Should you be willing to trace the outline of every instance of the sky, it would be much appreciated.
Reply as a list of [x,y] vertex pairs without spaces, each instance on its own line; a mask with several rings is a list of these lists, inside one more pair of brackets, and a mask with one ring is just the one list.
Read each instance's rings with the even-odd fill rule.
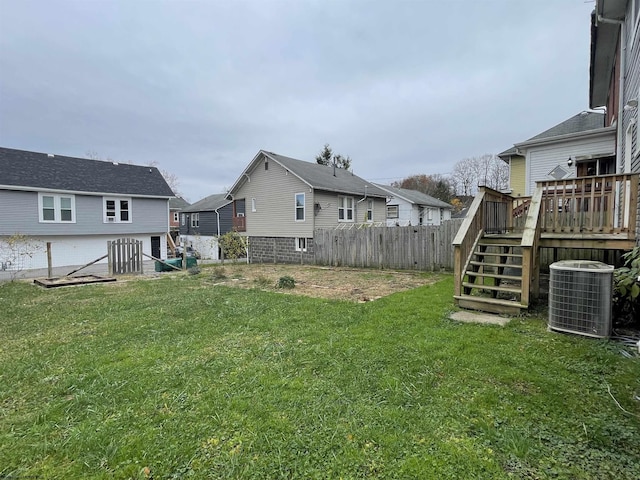
[[180,193],[191,202],[228,190],[260,149],[311,162],[327,142],[336,153],[351,157],[353,173],[370,181],[387,184],[414,174],[447,174],[464,158],[498,153],[549,128],[588,108],[590,17],[595,2],[580,0],[125,0],[0,0],[0,146],[77,157],[96,156],[114,161],[156,166],[178,176]]

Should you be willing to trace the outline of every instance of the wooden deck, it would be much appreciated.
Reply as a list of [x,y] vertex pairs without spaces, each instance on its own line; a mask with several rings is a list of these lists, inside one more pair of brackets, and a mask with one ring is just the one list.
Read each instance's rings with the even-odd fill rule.
[[[536,191],[532,197],[516,198],[482,186],[453,242],[454,248],[455,299],[458,306],[497,313],[512,313],[529,307],[531,300],[538,296],[540,271],[539,258],[540,248],[628,250],[636,245],[639,174],[623,174],[538,182]],[[504,273],[515,268],[517,272]]]

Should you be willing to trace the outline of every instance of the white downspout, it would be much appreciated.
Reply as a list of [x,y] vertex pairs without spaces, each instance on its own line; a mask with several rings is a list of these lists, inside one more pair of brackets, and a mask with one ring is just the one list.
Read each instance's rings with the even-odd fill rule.
[[626,29],[624,20],[610,19],[597,15],[597,22],[602,23],[620,25],[620,70],[618,79],[619,83],[618,108],[617,128],[616,151],[616,173],[622,172],[622,156],[623,128],[624,106],[625,85],[626,55],[627,46],[626,45]]
[[[622,146],[624,131],[623,125],[624,115],[624,108],[626,57],[626,35],[625,20],[609,19],[597,14],[597,22],[618,25],[620,26],[620,68],[618,82],[619,80],[618,109],[617,128],[616,151],[616,173],[621,173],[623,169],[622,164],[623,159],[622,154]],[[614,226],[619,228],[620,220],[620,186],[616,181],[616,198],[614,214]]]

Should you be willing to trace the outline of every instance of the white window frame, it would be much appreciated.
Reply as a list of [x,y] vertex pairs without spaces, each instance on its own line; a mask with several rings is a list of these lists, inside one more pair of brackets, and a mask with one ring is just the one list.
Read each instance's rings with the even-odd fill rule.
[[[39,223],[76,223],[75,202],[75,195],[69,194],[64,194],[45,193],[39,192],[38,197]],[[54,219],[52,220],[44,219],[44,204],[43,197],[49,197],[53,198],[53,203]],[[62,220],[62,199],[70,199],[71,220]]]
[[374,207],[374,203],[373,199],[367,199],[366,220],[367,223],[372,223],[374,217],[373,213]]
[[178,223],[179,221],[179,213],[177,212],[173,212],[173,221],[174,223]]
[[307,250],[307,244],[308,246],[307,238],[303,237],[296,237],[295,240],[295,251],[306,252]]
[[[132,201],[130,197],[103,197],[103,223],[132,223]],[[113,211],[115,215],[108,215],[107,204],[110,200],[114,202],[114,209],[108,211]],[[122,209],[122,202],[127,202],[128,209]],[[123,212],[127,212],[127,219],[123,221],[122,216]]]
[[256,202],[256,198],[252,198],[251,201],[251,210],[252,212],[256,212],[257,210]]
[[199,213],[192,213],[191,216],[190,222],[191,228],[199,228]]
[[[387,209],[386,218],[389,219],[394,219],[399,218],[399,205],[387,205]],[[393,212],[394,208],[395,210],[395,215]]]
[[[338,196],[338,222],[355,222],[355,202],[354,197],[346,196]],[[340,217],[342,213],[342,218]],[[350,203],[350,206],[347,205]]]
[[[306,218],[306,197],[305,193],[296,193],[294,196],[294,220],[297,222],[304,222]],[[298,200],[299,196],[302,196],[302,205],[298,205]],[[298,213],[299,209],[302,213],[302,219],[298,218]]]
[[182,213],[181,216],[181,226],[185,226],[186,224],[186,213]]

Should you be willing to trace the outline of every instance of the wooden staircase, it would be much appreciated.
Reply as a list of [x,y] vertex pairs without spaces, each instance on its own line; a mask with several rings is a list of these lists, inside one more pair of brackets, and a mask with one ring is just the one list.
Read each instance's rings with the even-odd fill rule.
[[453,242],[454,250],[454,298],[459,307],[496,313],[517,314],[538,298],[540,286],[540,248],[562,248],[626,250],[635,247],[640,186],[640,175],[636,173],[606,175],[539,181],[532,197],[514,197],[487,187],[480,188]]
[[466,265],[462,281],[461,294],[454,297],[460,307],[497,313],[518,314],[522,309],[526,309],[529,305],[523,304],[522,292],[523,276],[523,258],[521,246],[522,234],[505,234],[483,235],[476,243]]

